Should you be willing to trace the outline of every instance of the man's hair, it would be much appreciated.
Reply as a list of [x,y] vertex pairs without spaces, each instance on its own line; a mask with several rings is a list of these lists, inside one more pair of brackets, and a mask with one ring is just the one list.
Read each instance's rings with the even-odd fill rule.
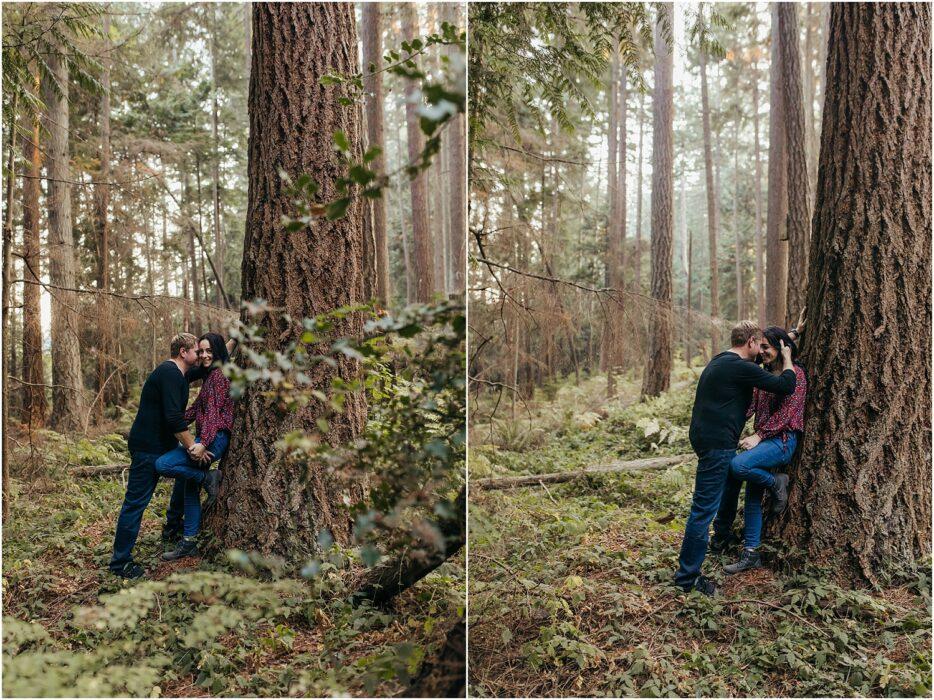
[[193,348],[197,345],[198,341],[197,337],[189,333],[180,333],[172,339],[170,348],[171,358],[175,358],[179,357],[181,351]]
[[737,347],[745,345],[751,338],[762,336],[762,331],[758,324],[749,320],[739,321],[739,323],[731,329],[731,347]]

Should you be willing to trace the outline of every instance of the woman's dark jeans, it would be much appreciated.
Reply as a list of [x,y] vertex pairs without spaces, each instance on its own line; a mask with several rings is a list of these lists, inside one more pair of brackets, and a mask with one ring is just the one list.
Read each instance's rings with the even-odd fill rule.
[[[182,526],[183,534],[186,538],[196,537],[200,529],[201,514],[200,491],[209,465],[203,465],[191,459],[185,448],[180,445],[174,449],[155,460],[155,470],[160,476],[176,478],[167,515],[166,529],[176,529]],[[230,436],[227,431],[220,431],[207,449],[213,454],[212,463],[219,461],[228,448]],[[201,442],[199,437],[195,442]]]

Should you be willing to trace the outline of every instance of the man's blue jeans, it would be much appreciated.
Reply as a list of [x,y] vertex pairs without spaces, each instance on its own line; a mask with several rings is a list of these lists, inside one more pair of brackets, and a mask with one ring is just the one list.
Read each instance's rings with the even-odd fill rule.
[[787,439],[783,442],[781,436],[762,441],[754,448],[738,454],[731,461],[730,471],[719,511],[714,524],[715,534],[719,537],[727,537],[735,519],[742,482],[746,481],[746,491],[744,511],[744,548],[755,549],[760,545],[763,521],[762,516],[762,498],[765,490],[773,487],[775,482],[774,476],[769,471],[790,463],[797,445],[797,433],[792,432],[787,435]]
[[687,590],[693,586],[700,572],[707,550],[710,523],[718,511],[732,460],[736,453],[735,449],[717,449],[698,453],[698,465],[695,480],[695,486],[691,509],[685,528],[685,532],[679,556],[679,568],[675,576],[675,584]]
[[[185,537],[195,537],[200,529],[201,513],[200,490],[209,466],[200,464],[191,459],[183,446],[179,446],[159,457],[155,463],[155,469],[159,476],[176,478],[167,514],[166,528],[172,530],[181,528]],[[212,463],[221,459],[229,444],[229,433],[221,430],[207,449],[213,454]],[[195,442],[201,442],[199,437]]]
[[109,565],[111,570],[118,573],[132,560],[132,551],[138,537],[143,514],[151,499],[159,478],[154,466],[160,455],[141,452],[132,452],[125,497],[117,523],[112,558]]

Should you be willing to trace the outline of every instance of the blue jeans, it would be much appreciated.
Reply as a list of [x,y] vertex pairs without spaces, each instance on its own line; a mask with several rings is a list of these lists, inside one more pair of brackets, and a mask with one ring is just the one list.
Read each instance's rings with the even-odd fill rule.
[[[155,470],[159,476],[174,477],[175,481],[167,514],[166,529],[174,530],[181,529],[184,537],[195,537],[200,529],[201,513],[200,490],[209,465],[203,465],[191,459],[183,446],[179,446],[159,457],[155,462]],[[213,454],[212,463],[221,459],[229,444],[229,433],[221,430],[207,448]],[[199,437],[195,442],[201,442]]]
[[698,453],[698,464],[691,510],[685,526],[685,532],[679,556],[679,568],[675,576],[675,584],[687,590],[691,588],[699,575],[707,550],[710,523],[718,511],[732,460],[736,453],[735,449],[716,449]]
[[142,516],[152,497],[159,477],[155,469],[155,463],[160,458],[158,454],[139,452],[132,452],[125,497],[117,523],[112,556],[109,566],[112,571],[119,573],[132,559],[132,551],[138,537]]
[[731,463],[729,476],[719,511],[714,524],[714,531],[718,537],[726,537],[729,533],[736,515],[740,490],[743,481],[747,482],[744,511],[745,528],[744,533],[744,547],[748,549],[756,549],[761,542],[762,520],[762,498],[765,490],[774,487],[775,479],[769,470],[789,464],[797,447],[798,435],[795,431],[787,434],[786,442],[779,437],[761,441],[756,447],[736,455]]

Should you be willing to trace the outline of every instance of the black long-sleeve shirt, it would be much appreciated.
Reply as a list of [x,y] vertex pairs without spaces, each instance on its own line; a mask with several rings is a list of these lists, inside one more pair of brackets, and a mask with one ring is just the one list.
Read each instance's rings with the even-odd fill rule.
[[789,395],[794,391],[796,383],[795,371],[787,370],[776,376],[731,351],[726,351],[715,356],[707,365],[698,381],[689,434],[692,447],[697,452],[713,449],[736,449],[746,418],[746,414],[752,398],[752,389],[756,387],[777,395]]
[[166,360],[156,367],[146,380],[142,389],[139,408],[129,434],[128,445],[130,452],[146,452],[154,454],[162,454],[174,448],[178,442],[174,434],[188,430],[188,423],[183,419],[189,396],[189,382],[198,377],[191,371],[184,376],[172,360]]

